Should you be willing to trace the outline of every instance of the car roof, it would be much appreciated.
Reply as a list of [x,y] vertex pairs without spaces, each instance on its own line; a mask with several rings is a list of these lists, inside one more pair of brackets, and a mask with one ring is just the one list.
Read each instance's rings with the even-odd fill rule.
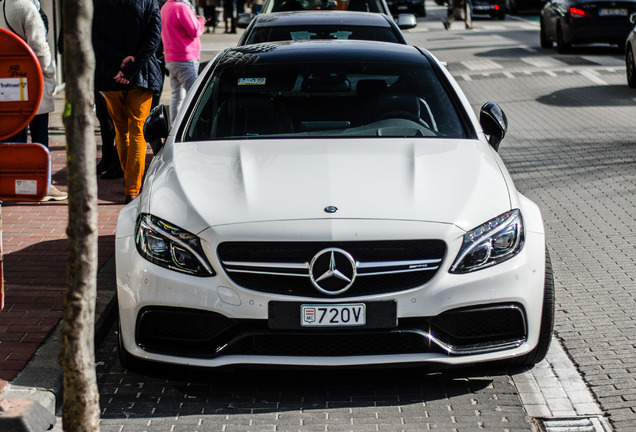
[[254,26],[262,27],[275,26],[293,26],[316,25],[341,24],[346,25],[359,26],[390,27],[389,19],[386,15],[377,13],[327,10],[329,11],[301,11],[279,12],[257,15],[255,18]]
[[425,64],[434,62],[427,52],[414,46],[383,42],[360,40],[304,40],[302,41],[292,41],[272,42],[228,48],[218,57],[218,64],[276,64],[295,62],[341,61],[362,61],[413,64]]

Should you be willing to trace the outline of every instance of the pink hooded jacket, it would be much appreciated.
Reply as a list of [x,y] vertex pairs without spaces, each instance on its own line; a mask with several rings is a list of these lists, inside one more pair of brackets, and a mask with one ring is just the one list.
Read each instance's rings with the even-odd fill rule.
[[165,55],[165,61],[170,62],[199,60],[201,46],[199,37],[205,30],[205,20],[197,18],[189,4],[178,0],[168,0],[161,9],[162,33],[162,39]]

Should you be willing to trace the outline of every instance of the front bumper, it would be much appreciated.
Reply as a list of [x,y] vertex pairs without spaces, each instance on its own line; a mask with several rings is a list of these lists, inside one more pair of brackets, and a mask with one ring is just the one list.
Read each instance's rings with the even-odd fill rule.
[[[527,231],[524,248],[517,256],[494,267],[466,274],[450,274],[448,270],[458,252],[463,231],[449,225],[441,237],[449,248],[435,276],[423,285],[405,290],[344,298],[306,295],[300,296],[250,290],[236,285],[222,269],[218,256],[211,250],[205,251],[218,275],[208,278],[193,277],[158,267],[139,256],[131,236],[117,237],[117,277],[119,309],[124,349],[134,356],[160,362],[212,367],[241,364],[266,364],[312,366],[364,365],[394,363],[431,363],[462,364],[510,358],[528,353],[538,342],[543,296],[545,261],[544,235]],[[396,325],[387,327],[351,329],[347,328],[323,329],[272,328],[270,320],[271,305],[310,303],[356,303],[393,302]],[[357,233],[364,238],[365,232],[377,234],[380,227],[394,235],[411,236],[414,231],[420,233],[426,238],[435,238],[432,233],[440,234],[438,224],[402,222],[387,230],[387,222],[357,221]],[[212,237],[226,238],[251,237],[250,233],[238,228],[226,228],[226,232],[216,231]],[[287,236],[302,231],[287,224]],[[276,229],[266,229],[261,232],[276,233]]]

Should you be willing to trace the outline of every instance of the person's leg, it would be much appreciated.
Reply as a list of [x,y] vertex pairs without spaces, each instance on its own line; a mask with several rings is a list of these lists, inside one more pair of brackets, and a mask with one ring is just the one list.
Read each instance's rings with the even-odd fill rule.
[[186,92],[187,93],[193,85],[196,80],[198,76],[199,66],[199,61],[190,61],[184,62],[183,73],[183,85]]
[[184,87],[184,77],[182,67],[183,62],[166,62],[166,68],[169,72],[171,88],[170,118],[173,125],[176,118],[181,104],[185,97],[186,91]]
[[147,144],[143,135],[143,124],[151,109],[153,92],[149,90],[136,87],[128,91],[127,105],[128,119],[129,145],[126,163],[124,167],[124,178],[125,184],[124,188],[126,196],[134,198],[139,194],[141,187],[141,183],[145,167],[146,154]]
[[31,137],[31,141],[34,143],[39,143],[43,145],[48,148],[49,146],[49,133],[48,129],[49,125],[49,113],[37,114],[29,124],[29,130]]
[[109,91],[104,93],[105,99],[109,114],[113,122],[115,132],[117,153],[119,157],[121,165],[125,173],[127,162],[129,142],[128,119],[128,114],[126,106],[127,95],[128,91]]
[[115,145],[115,128],[109,113],[103,93],[96,91],[94,96],[95,102],[95,111],[100,127],[100,134],[102,142],[102,155],[97,167],[97,174],[105,173],[114,163],[115,161],[118,166],[119,162]]

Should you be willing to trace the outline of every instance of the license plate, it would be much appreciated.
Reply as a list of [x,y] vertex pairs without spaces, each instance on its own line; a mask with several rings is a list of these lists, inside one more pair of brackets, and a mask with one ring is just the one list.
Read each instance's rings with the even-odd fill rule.
[[398,8],[398,10],[408,10],[408,6],[404,5],[399,5]]
[[301,326],[306,327],[334,327],[363,326],[366,322],[366,306],[362,303],[356,304],[305,304],[301,305]]
[[604,9],[599,9],[599,16],[627,16],[628,14],[628,10],[623,8],[602,8]]

